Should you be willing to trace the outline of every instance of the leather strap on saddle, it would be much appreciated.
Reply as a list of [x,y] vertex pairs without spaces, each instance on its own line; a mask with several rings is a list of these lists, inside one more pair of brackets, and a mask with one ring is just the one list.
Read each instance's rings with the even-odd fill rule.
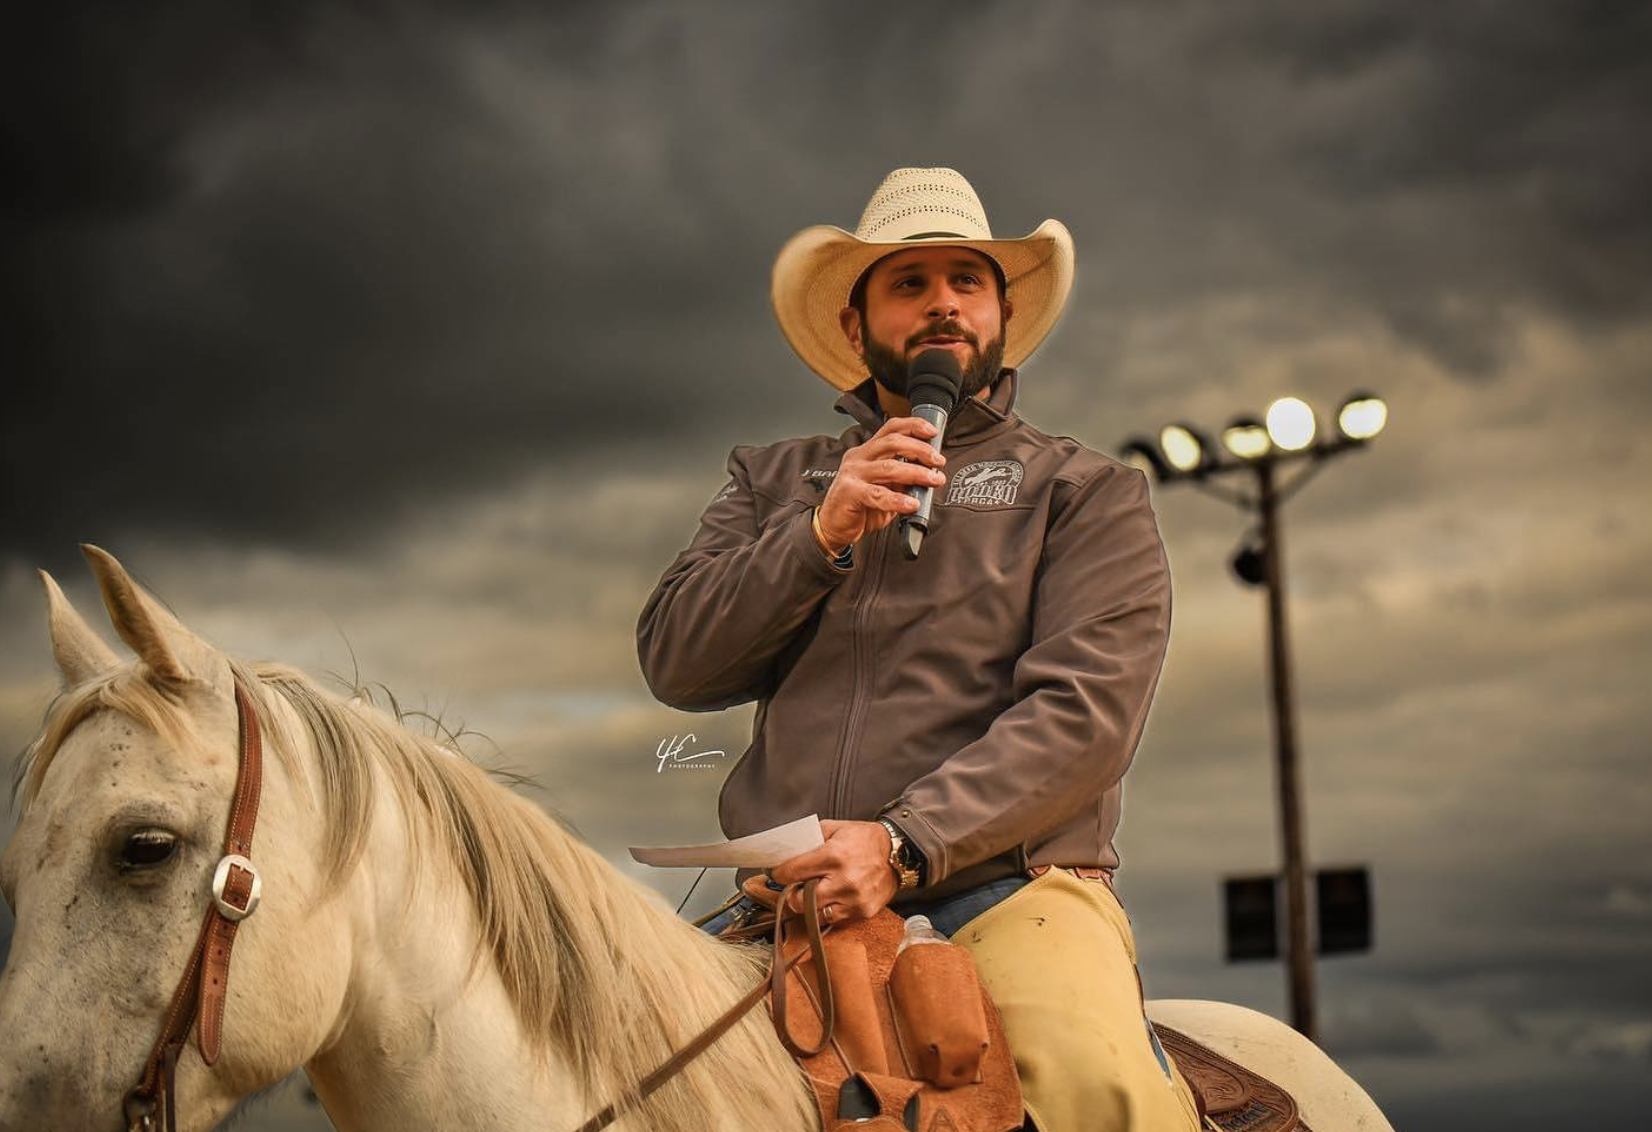
[[779,908],[788,908],[791,895],[801,889],[802,921],[807,937],[791,964],[783,961],[786,919],[777,914],[773,927],[773,950],[769,987],[772,1017],[782,1044],[794,1058],[805,1059],[821,1054],[832,1040],[836,1021],[835,999],[831,979],[822,977],[819,981],[819,996],[813,1000],[821,1017],[819,1041],[811,1049],[799,1044],[793,1036],[788,1020],[789,1003],[788,975],[795,962],[807,955],[817,971],[826,971],[826,947],[820,923],[816,897],[816,888],[820,878],[813,878],[805,882],[792,883],[783,890],[777,902]]
[[204,1063],[212,1067],[220,1057],[231,954],[239,923],[256,910],[261,894],[261,879],[250,858],[261,793],[262,775],[261,729],[251,696],[237,680],[234,691],[238,715],[239,749],[237,782],[227,826],[223,854],[212,880],[213,905],[208,909],[183,976],[173,995],[160,1033],[146,1061],[140,1080],[122,1104],[130,1132],[155,1132],[157,1113],[166,1132],[176,1130],[175,1080],[177,1060],[198,1020],[198,1043]]

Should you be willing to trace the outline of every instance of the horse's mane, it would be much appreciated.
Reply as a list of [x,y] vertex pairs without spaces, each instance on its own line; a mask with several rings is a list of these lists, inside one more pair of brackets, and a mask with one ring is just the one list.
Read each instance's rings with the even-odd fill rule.
[[[258,700],[277,757],[299,774],[304,745],[315,753],[319,780],[310,778],[325,811],[322,860],[327,862],[326,888],[335,892],[359,862],[372,826],[376,785],[388,784],[406,818],[407,860],[419,868],[444,859],[472,902],[480,929],[475,962],[492,961],[528,1038],[539,1052],[558,1051],[593,1109],[622,1095],[759,980],[767,957],[756,949],[717,943],[675,917],[656,894],[622,874],[543,812],[490,778],[483,769],[358,696],[342,701],[323,692],[302,672],[282,665],[231,663],[236,675]],[[668,1132],[703,1132],[713,1112],[746,1127],[814,1126],[814,1104],[792,1060],[767,1033],[767,1013],[759,1008],[635,1111],[637,1126]],[[117,710],[181,746],[197,742],[179,701],[137,664],[71,689],[53,704],[40,735],[20,760],[14,788],[31,804],[60,745],[73,728],[96,710]]]

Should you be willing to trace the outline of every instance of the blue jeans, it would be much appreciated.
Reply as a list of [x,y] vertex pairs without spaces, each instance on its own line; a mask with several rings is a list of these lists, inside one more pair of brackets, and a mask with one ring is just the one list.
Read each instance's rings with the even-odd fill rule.
[[[933,902],[906,905],[896,911],[905,916],[925,914],[937,930],[949,937],[971,920],[1029,883],[1028,877],[1018,875],[998,879]],[[728,926],[738,913],[760,907],[752,898],[742,896],[739,902],[703,925],[703,930],[715,936]]]

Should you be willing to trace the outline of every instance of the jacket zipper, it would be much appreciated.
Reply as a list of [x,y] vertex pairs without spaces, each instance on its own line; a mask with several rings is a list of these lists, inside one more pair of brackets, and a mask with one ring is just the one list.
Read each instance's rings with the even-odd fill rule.
[[842,743],[836,765],[831,793],[832,814],[841,818],[848,813],[849,796],[857,742],[868,695],[864,686],[869,676],[874,651],[867,627],[871,619],[871,609],[881,588],[887,532],[897,524],[891,523],[875,533],[870,541],[867,582],[859,596],[853,618],[851,658],[852,691]]

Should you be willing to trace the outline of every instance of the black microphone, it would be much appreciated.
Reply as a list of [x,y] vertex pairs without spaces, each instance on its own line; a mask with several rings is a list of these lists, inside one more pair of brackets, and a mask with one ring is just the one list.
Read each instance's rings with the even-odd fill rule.
[[[907,391],[913,415],[935,426],[935,435],[928,440],[931,448],[938,452],[941,448],[949,416],[957,403],[961,379],[961,370],[957,358],[947,349],[933,348],[919,353],[909,365]],[[901,517],[899,521],[901,545],[906,558],[913,561],[918,557],[923,539],[929,528],[933,495],[932,485],[910,485],[905,492],[918,501],[918,509]]]

